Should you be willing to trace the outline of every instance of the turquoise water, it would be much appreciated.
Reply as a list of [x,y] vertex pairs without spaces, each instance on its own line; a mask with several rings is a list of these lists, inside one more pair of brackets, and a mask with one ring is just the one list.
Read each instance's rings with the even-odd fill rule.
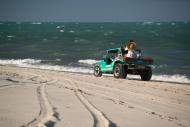
[[[39,60],[41,61],[34,64],[47,65],[54,65],[70,67],[83,67],[90,68],[93,66],[88,64],[89,60],[98,60],[102,59],[103,54],[105,50],[111,48],[120,47],[125,44],[129,39],[133,39],[137,42],[138,48],[142,50],[144,55],[150,56],[154,59],[155,63],[153,67],[154,71],[154,74],[158,74],[175,75],[175,74],[184,75],[190,78],[190,22],[147,22],[125,23],[56,23],[44,22],[40,23],[22,22],[0,22],[0,60],[7,61],[11,59],[15,60],[22,59],[20,60],[28,59]],[[86,60],[86,65],[85,62],[81,63],[80,60]]]

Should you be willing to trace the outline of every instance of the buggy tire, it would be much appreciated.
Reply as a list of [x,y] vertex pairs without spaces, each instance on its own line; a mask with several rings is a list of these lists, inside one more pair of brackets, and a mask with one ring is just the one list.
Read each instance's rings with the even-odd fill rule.
[[152,75],[152,71],[151,67],[147,67],[145,71],[145,73],[140,75],[141,76],[141,80],[145,81],[149,81],[151,79]]
[[94,76],[99,77],[103,76],[102,75],[101,69],[99,65],[95,65],[94,68]]
[[116,65],[114,67],[113,73],[115,78],[120,78],[125,79],[127,75],[126,71],[123,65],[121,64],[123,63],[116,63]]

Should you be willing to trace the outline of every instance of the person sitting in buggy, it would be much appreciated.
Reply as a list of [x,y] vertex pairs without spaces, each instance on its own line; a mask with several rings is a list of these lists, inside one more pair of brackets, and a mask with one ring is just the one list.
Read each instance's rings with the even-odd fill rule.
[[134,40],[130,40],[124,48],[123,51],[124,56],[128,58],[132,58],[136,59],[140,58],[141,54],[141,50],[138,49],[137,51],[137,45]]

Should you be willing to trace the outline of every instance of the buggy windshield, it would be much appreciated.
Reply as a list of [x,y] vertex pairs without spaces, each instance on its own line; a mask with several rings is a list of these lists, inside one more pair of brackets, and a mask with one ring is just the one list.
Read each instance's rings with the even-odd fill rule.
[[120,53],[121,55],[121,51],[117,49],[113,49],[115,50],[108,50],[107,52],[107,56],[108,58],[115,57],[117,57]]

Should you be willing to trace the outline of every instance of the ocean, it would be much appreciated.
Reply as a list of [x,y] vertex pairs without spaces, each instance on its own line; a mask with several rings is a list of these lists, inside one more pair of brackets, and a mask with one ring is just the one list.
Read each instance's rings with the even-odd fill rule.
[[133,39],[136,41],[138,49],[141,49],[144,56],[150,56],[154,59],[153,72],[153,78],[151,79],[162,81],[170,81],[186,83],[190,83],[190,22],[123,22],[101,23],[92,23],[70,22],[0,22],[0,64],[4,65],[8,64],[12,64],[17,66],[37,68],[53,70],[87,73],[93,73],[93,65],[99,60],[101,60],[107,49],[120,47],[126,44],[128,40]]

